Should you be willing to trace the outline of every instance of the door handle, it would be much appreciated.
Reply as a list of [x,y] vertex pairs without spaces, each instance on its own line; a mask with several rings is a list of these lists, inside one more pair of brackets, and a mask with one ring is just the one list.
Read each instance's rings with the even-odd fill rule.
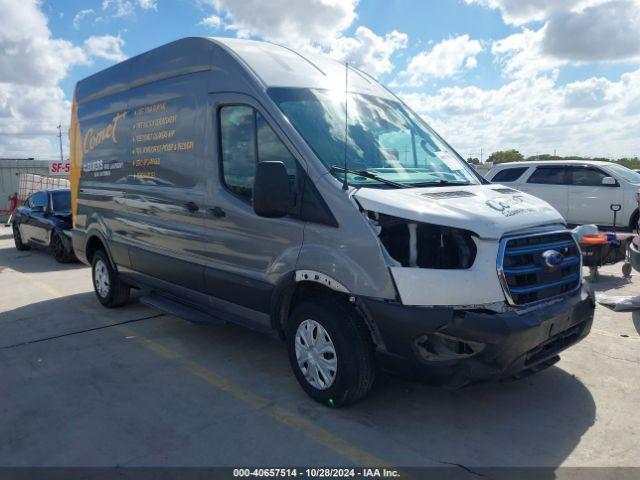
[[195,212],[197,212],[199,210],[199,206],[195,203],[193,201],[189,201],[184,205],[187,210],[192,213]]
[[210,211],[211,215],[217,218],[221,218],[226,216],[226,212],[218,206],[214,206],[216,207],[209,208],[209,213]]

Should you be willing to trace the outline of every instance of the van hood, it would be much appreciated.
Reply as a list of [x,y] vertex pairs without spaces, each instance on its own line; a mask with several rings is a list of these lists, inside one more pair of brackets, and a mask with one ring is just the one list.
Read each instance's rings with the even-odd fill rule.
[[558,211],[546,202],[536,197],[514,189],[497,184],[482,185],[395,189],[359,188],[353,195],[362,208],[371,211],[421,222],[466,229],[474,232],[484,238],[500,238],[505,234],[528,228],[556,224],[564,225],[565,221]]

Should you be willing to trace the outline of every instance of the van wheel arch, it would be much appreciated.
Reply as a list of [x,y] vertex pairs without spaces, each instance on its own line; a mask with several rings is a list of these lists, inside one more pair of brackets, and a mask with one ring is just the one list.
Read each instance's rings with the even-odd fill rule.
[[111,254],[107,246],[107,242],[102,238],[102,236],[96,233],[94,233],[89,235],[88,239],[85,245],[85,254],[87,261],[91,266],[95,253],[100,250],[104,251],[112,267],[115,269],[115,265],[112,258]]
[[380,335],[374,323],[359,307],[359,302],[349,302],[349,294],[336,291],[316,282],[308,281],[290,282],[285,289],[280,289],[277,302],[272,315],[272,324],[279,334],[281,339],[286,339],[287,323],[291,314],[297,305],[305,301],[316,299],[319,301],[330,299],[331,301],[340,302],[350,308],[354,309],[355,313],[362,318],[369,332],[369,334],[374,345],[381,345]]

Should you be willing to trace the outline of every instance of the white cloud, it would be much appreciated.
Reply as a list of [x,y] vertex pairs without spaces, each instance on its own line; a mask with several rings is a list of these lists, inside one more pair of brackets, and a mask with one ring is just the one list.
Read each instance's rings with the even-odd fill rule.
[[234,30],[239,38],[256,37],[313,52],[324,52],[341,61],[347,61],[353,65],[375,76],[393,71],[392,55],[406,46],[408,38],[406,34],[394,30],[381,36],[364,26],[359,26],[353,36],[345,36],[344,31],[351,26],[357,16],[355,10],[359,0],[272,0],[268,2],[261,0],[200,0],[213,8],[213,15],[203,18],[199,24],[217,28],[223,26],[227,30]]
[[[26,88],[19,84],[0,83],[0,133],[4,134],[0,138],[6,139],[6,135],[30,136],[50,134],[54,132],[59,122],[68,123],[70,114],[70,105],[63,92],[58,86],[41,86]],[[3,144],[0,140],[0,152]]]
[[394,67],[390,57],[398,50],[405,48],[408,38],[406,34],[394,31],[383,36],[379,36],[366,27],[361,26],[356,29],[355,37],[340,37],[332,43],[329,54],[336,59],[343,62],[348,62],[374,76],[391,72]]
[[135,11],[135,6],[131,1],[127,0],[102,0],[102,9],[106,12],[112,16],[116,18],[122,17],[126,17],[132,15]]
[[[26,158],[49,159],[59,159],[58,140],[54,135],[55,129],[51,129],[46,136],[42,135],[30,135],[4,136],[0,135],[0,156],[7,158]],[[65,156],[68,156],[69,148],[63,132],[63,145]],[[56,120],[52,125],[57,125],[58,120]]]
[[146,10],[150,9],[157,10],[158,9],[156,0],[138,0],[138,3],[141,8]]
[[564,102],[567,107],[572,108],[596,108],[604,106],[620,98],[620,96],[624,91],[622,83],[612,82],[605,78],[597,78],[593,77],[584,81],[574,82],[569,84],[564,87]]
[[326,44],[339,37],[342,32],[351,25],[356,17],[355,10],[358,0],[276,0],[267,1],[261,0],[210,0],[215,12],[226,17],[227,28],[236,30],[239,37],[258,36],[270,41],[285,43],[291,46],[304,47],[310,43]]
[[80,26],[84,18],[85,18],[91,15],[95,15],[95,13],[93,9],[84,9],[77,12],[72,21],[72,23],[75,29],[79,29]]
[[83,48],[63,39],[53,38],[38,0],[0,0],[0,10],[3,14],[3,25],[0,29],[0,123],[0,156],[18,155],[22,157],[37,156],[49,156],[56,151],[56,126],[61,123],[66,128],[70,115],[70,103],[58,83],[65,78],[72,67],[79,64],[88,64],[91,57],[101,57],[115,62],[126,58],[122,52],[123,40],[118,36],[89,37]]
[[472,69],[477,66],[476,56],[482,52],[483,48],[479,40],[471,40],[468,34],[448,39],[435,45],[428,51],[420,52],[410,60],[405,70],[399,74],[399,83],[407,86],[416,87],[424,85],[426,81],[435,78],[440,79],[454,76],[466,70]]
[[577,12],[564,12],[550,17],[545,28],[545,33],[542,43],[542,53],[555,58],[576,62],[611,61],[627,60],[640,57],[640,1],[630,0],[616,0],[599,5],[589,7]]
[[523,27],[521,31],[493,43],[492,50],[498,63],[502,64],[506,75],[515,77],[533,75],[555,69],[568,64],[576,65],[597,62],[640,61],[640,0],[464,0],[468,3],[475,3],[500,10],[504,21],[511,24],[524,25],[537,21],[544,24],[536,29]]
[[48,27],[46,18],[40,9],[39,3],[34,0],[25,0],[18,2],[11,0],[0,0],[0,9],[3,18],[0,30],[0,82],[26,85],[43,86],[56,84],[64,77],[71,66],[87,62],[86,56],[82,49],[65,40],[52,38]]
[[202,19],[202,21],[198,24],[214,28],[219,28],[223,23],[222,19],[218,16],[213,14],[209,16]]
[[3,25],[0,29],[0,120],[0,156],[46,156],[55,151],[56,127],[59,123],[69,124],[70,105],[58,83],[65,77],[72,66],[89,62],[83,49],[65,40],[52,38],[45,16],[42,12],[40,3],[35,0],[0,0],[0,10],[3,16]]
[[640,60],[640,2],[616,1],[598,6],[589,7],[578,13],[567,13],[551,17],[545,25],[536,30],[525,28],[519,33],[514,34],[493,43],[491,51],[507,76],[520,77],[534,75],[570,64],[575,65],[599,62],[614,62],[634,60]]
[[536,31],[524,28],[521,33],[514,34],[493,43],[491,51],[495,58],[496,62],[503,66],[503,72],[506,76],[519,77],[528,77],[536,75],[543,72],[556,69],[567,62],[547,56],[542,53],[542,43],[545,32],[545,26]]
[[640,129],[640,69],[621,76],[618,81],[594,78],[560,87],[552,76],[545,75],[517,78],[499,88],[483,90],[474,86],[443,88],[434,94],[416,93],[403,95],[406,102],[430,121],[437,130],[463,155],[478,156],[481,146],[487,154],[498,149],[516,148],[526,154],[557,152],[566,155],[616,156],[637,155],[640,147],[637,134]]
[[101,36],[90,36],[84,43],[86,51],[93,57],[97,57],[116,62],[125,60],[128,57],[123,53],[122,48],[125,42],[120,36],[105,35]]
[[544,21],[555,14],[566,12],[577,11],[593,5],[604,3],[609,0],[464,0],[468,4],[476,4],[490,8],[499,10],[505,23],[515,25],[524,25],[533,22],[540,21]]

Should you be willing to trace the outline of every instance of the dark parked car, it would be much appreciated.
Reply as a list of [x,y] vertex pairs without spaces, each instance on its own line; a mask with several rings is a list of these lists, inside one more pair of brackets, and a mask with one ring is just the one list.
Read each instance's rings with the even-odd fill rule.
[[71,205],[70,190],[66,189],[57,190],[41,191],[32,194],[15,212],[12,223],[15,245],[18,250],[28,250],[32,244],[46,247],[50,247],[57,261],[64,263],[76,260],[71,241]]

